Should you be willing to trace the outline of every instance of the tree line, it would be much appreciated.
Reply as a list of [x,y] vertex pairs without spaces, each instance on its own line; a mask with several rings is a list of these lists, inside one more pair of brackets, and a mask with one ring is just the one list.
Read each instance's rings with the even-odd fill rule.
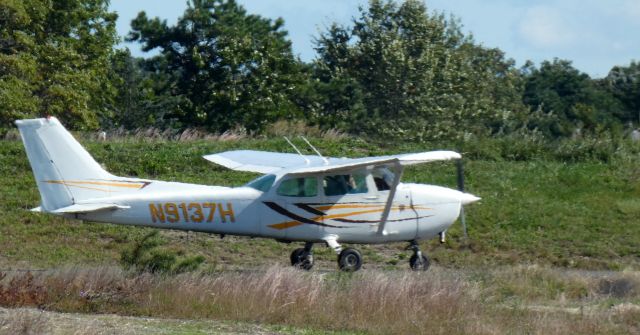
[[537,65],[530,62],[519,68],[499,48],[486,48],[462,31],[461,24],[455,17],[429,11],[422,0],[371,0],[348,25],[333,23],[314,37],[316,59],[304,63],[294,55],[282,19],[272,19],[249,13],[234,0],[190,0],[185,11],[173,26],[160,18],[150,18],[142,11],[131,23],[131,30],[124,40],[139,43],[144,51],[157,51],[149,58],[134,58],[127,49],[116,48],[119,41],[115,28],[117,14],[109,11],[109,0],[1,0],[0,5],[0,129],[7,131],[15,119],[54,115],[75,129],[159,127],[180,129],[194,127],[218,133],[238,126],[258,134],[278,120],[302,120],[308,124],[372,137],[401,138],[417,141],[461,139],[470,136],[498,136],[522,132],[535,133],[548,138],[562,138],[584,133],[620,132],[630,125],[640,123],[640,62],[632,61],[627,65],[613,67],[605,78],[594,79],[574,68],[569,60],[553,59]]

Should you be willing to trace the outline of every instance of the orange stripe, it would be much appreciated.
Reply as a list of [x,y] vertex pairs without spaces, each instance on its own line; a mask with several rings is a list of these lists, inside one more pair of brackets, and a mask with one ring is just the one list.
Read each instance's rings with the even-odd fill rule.
[[365,208],[377,208],[384,207],[384,205],[367,205],[347,204],[334,204],[336,205],[332,205],[313,207],[316,209],[323,211],[325,211],[333,209],[344,209]]
[[140,189],[144,185],[142,184],[121,183],[109,182],[86,181],[81,181],[49,180],[48,183],[53,183],[81,187],[76,184],[83,185],[88,184],[88,185],[111,186],[117,187],[132,188]]
[[[361,211],[321,216],[319,216],[309,219],[317,222],[320,219],[325,219],[344,218],[357,215],[373,213],[379,212],[383,212],[385,209],[375,209],[371,210]],[[269,227],[274,228],[280,230],[301,225],[304,224],[298,221],[289,221],[280,223],[277,224],[269,225]],[[391,208],[392,211],[400,210],[400,207]]]
[[269,227],[274,228],[280,230],[289,228],[294,227],[300,225],[302,225],[302,223],[298,221],[289,221],[287,222],[279,223],[277,224],[269,225]]
[[55,184],[59,184],[69,186],[86,189],[95,190],[105,192],[109,192],[109,190],[105,189],[101,189],[89,187],[74,185],[69,185],[63,182],[59,181],[45,181],[48,183]]

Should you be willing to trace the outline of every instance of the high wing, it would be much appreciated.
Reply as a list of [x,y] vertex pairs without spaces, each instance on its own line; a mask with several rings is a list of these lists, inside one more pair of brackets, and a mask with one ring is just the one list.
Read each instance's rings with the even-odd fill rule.
[[402,167],[410,165],[439,161],[443,161],[461,158],[460,154],[452,151],[433,151],[429,152],[383,156],[378,156],[353,159],[342,159],[338,162],[334,162],[329,159],[329,164],[319,166],[294,168],[286,171],[289,174],[302,174],[352,170],[357,168],[375,165],[396,165]]
[[401,166],[456,159],[461,158],[460,154],[452,151],[435,151],[395,155],[367,157],[354,159],[344,158],[327,158],[327,162],[318,156],[247,150],[237,150],[202,156],[207,160],[234,170],[261,173],[271,173],[282,172],[288,174],[297,174],[316,173],[356,169],[360,167],[374,165],[397,164]]
[[[249,150],[237,150],[233,151],[228,151],[220,153],[202,156],[207,160],[233,170],[260,173],[274,173],[281,170],[296,167],[303,167],[320,166],[325,164],[323,160],[319,156],[305,155]],[[329,159],[333,161],[342,161],[341,159],[333,158]]]

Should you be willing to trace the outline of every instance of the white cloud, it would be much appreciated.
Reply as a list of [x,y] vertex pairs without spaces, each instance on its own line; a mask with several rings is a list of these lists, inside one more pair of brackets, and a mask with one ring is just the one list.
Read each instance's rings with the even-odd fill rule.
[[518,32],[520,36],[526,42],[536,48],[543,49],[565,47],[574,42],[576,35],[571,31],[570,26],[566,24],[560,12],[555,9],[550,7],[538,6],[526,10],[518,26]]

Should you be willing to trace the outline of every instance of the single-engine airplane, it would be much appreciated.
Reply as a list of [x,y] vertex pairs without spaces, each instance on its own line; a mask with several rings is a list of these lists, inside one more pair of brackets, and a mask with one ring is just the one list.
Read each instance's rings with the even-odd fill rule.
[[291,143],[297,154],[242,150],[206,155],[205,159],[234,170],[261,173],[260,177],[241,187],[224,187],[119,177],[104,170],[61,124],[55,117],[16,121],[41,195],[41,205],[33,210],[87,221],[236,235],[272,238],[284,242],[304,242],[304,246],[293,251],[290,258],[292,265],[308,270],[314,265],[312,245],[323,242],[337,253],[339,268],[346,271],[356,271],[362,266],[362,255],[354,248],[342,248],[341,243],[360,244],[374,244],[407,241],[414,252],[409,264],[413,270],[427,270],[430,261],[420,250],[418,241],[438,236],[444,237],[444,233],[460,214],[462,206],[479,200],[477,196],[444,187],[400,182],[404,167],[409,165],[462,158],[457,152],[437,151],[352,159],[346,158],[325,158],[307,141],[317,155],[304,155]]

